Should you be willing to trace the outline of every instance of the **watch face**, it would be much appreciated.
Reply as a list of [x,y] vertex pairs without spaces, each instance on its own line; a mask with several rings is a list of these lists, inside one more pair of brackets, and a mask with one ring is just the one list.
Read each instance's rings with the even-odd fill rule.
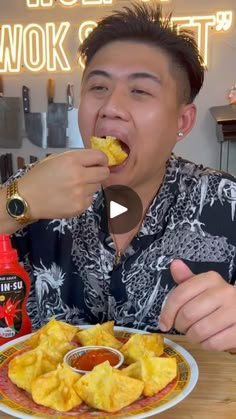
[[9,212],[12,216],[17,217],[23,215],[25,211],[25,206],[21,199],[16,198],[12,198],[8,204],[8,210]]

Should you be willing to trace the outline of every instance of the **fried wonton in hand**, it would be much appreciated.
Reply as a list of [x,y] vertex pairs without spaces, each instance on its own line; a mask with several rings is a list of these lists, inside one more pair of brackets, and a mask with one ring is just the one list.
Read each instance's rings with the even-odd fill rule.
[[159,356],[163,354],[164,348],[164,340],[162,335],[155,333],[149,334],[134,334],[120,349],[123,354],[125,358],[125,363],[130,364],[140,359],[143,355],[155,356]]
[[142,393],[144,385],[142,381],[122,375],[117,369],[111,367],[108,361],[107,361],[98,365],[90,372],[84,375],[75,385],[76,391],[84,402],[91,407],[108,412],[116,412],[132,403],[140,397]]
[[32,384],[32,397],[35,402],[39,404],[62,412],[66,412],[79,405],[82,401],[79,396],[75,389],[75,385],[80,378],[80,374],[73,371],[70,367],[63,363],[58,365],[57,369],[53,371],[46,374],[42,375],[34,380]]
[[146,396],[151,396],[162,390],[164,388],[177,376],[177,363],[176,358],[155,357],[143,356],[140,360],[130,365],[126,368],[122,369],[121,372],[126,375],[143,381],[144,383],[144,387],[143,394]]
[[29,392],[31,392],[32,383],[34,379],[43,374],[50,371],[54,370],[57,366],[57,361],[50,356],[41,349],[39,347],[34,349],[26,352],[13,358],[9,363],[8,370],[8,375],[11,381],[19,387]]
[[98,324],[93,327],[80,331],[76,334],[76,336],[78,340],[81,344],[83,346],[97,345],[104,346],[109,346],[118,349],[122,346],[122,343],[106,330],[107,326],[103,327],[103,325]]
[[62,321],[58,321],[54,319],[52,319],[35,333],[28,341],[28,342],[32,348],[36,347],[43,340],[44,340],[50,336],[54,336],[54,338],[56,338],[60,341],[65,341],[70,342],[73,338],[78,330],[77,326],[70,325]]
[[108,136],[105,138],[101,138],[92,136],[91,141],[91,145],[93,149],[97,149],[100,150],[106,154],[108,158],[108,166],[111,166],[118,165],[124,162],[128,155],[122,148],[119,140],[114,137]]

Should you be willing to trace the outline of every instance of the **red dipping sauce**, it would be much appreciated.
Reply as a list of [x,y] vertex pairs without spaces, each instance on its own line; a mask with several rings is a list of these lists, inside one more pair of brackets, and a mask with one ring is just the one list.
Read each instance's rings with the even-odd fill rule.
[[115,366],[119,361],[119,356],[114,353],[106,349],[93,349],[95,350],[90,350],[86,352],[82,355],[75,359],[71,361],[71,367],[86,371],[90,371],[97,365],[106,361],[110,361],[109,362],[111,366]]

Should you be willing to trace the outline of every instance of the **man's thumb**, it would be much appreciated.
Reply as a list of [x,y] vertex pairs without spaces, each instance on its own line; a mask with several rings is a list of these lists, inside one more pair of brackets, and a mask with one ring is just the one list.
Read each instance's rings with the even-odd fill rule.
[[177,284],[179,284],[189,279],[194,275],[192,271],[189,268],[183,261],[176,259],[171,263],[170,268],[171,274],[174,280]]

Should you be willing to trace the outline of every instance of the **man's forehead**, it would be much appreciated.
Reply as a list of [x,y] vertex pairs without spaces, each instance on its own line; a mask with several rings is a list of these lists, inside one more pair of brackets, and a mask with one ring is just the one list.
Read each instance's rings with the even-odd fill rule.
[[127,41],[120,42],[116,41],[108,44],[98,50],[84,70],[83,79],[87,79],[97,75],[105,76],[120,75],[124,77],[136,78],[142,76],[146,77],[146,75],[150,74],[160,80],[160,73],[168,71],[169,61],[165,53],[160,50],[160,49],[141,42]]
[[[150,42],[141,41],[137,40],[116,40],[107,43],[99,48],[93,55],[90,59],[90,63],[95,60],[104,59],[104,57],[109,60],[109,57],[116,57],[120,60],[127,53],[131,59],[137,59],[137,58],[141,59],[143,55],[157,56],[166,59],[168,54],[160,47]],[[138,52],[139,50],[139,54],[135,54]]]

